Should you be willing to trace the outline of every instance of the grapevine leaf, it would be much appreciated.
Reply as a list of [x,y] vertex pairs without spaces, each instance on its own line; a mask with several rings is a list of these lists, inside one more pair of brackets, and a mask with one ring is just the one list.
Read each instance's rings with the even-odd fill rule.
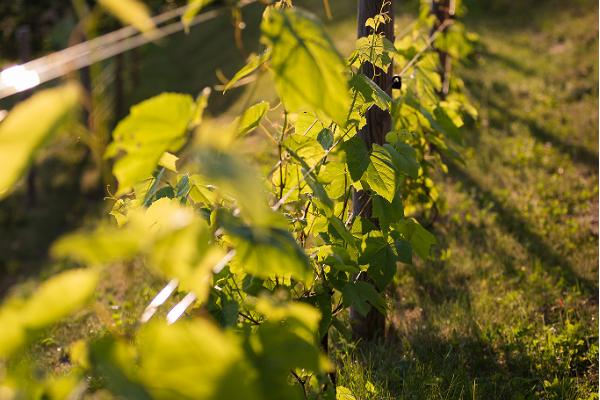
[[124,341],[116,340],[109,336],[105,336],[91,343],[89,347],[88,357],[93,370],[96,375],[102,377],[107,389],[116,395],[122,398],[146,400],[153,399],[140,382],[135,382],[134,372],[132,367],[137,363],[135,351],[131,346]]
[[5,120],[0,125],[0,158],[3,170],[0,176],[0,199],[7,195],[33,159],[37,151],[57,130],[77,105],[79,97],[79,87],[75,84],[68,84],[61,87],[41,91],[30,98],[20,103],[10,112]]
[[239,81],[245,77],[251,74],[268,60],[270,59],[270,52],[271,51],[267,50],[259,55],[255,54],[251,54],[248,59],[246,65],[239,70],[231,79],[225,86],[223,92],[225,92],[235,85]]
[[294,153],[293,155],[304,161],[305,165],[310,168],[317,164],[322,159],[325,154],[324,150],[320,143],[314,138],[308,136],[304,136],[296,134],[291,134],[284,140],[283,144],[289,151]]
[[362,178],[370,163],[368,150],[364,142],[360,137],[355,135],[341,144],[341,150],[351,178],[355,182],[359,181]]
[[117,261],[125,261],[130,259],[139,251],[141,244],[141,239],[138,233],[129,229],[120,229],[110,226],[102,225],[92,232],[79,232],[67,234],[54,243],[51,249],[52,257],[59,258],[69,258],[85,265],[100,265]]
[[416,159],[416,152],[412,147],[403,143],[393,146],[390,144],[384,144],[385,147],[390,155],[391,155],[394,166],[397,172],[416,179],[418,176],[419,165]]
[[262,40],[271,50],[271,68],[274,74],[276,90],[287,110],[294,112],[310,110],[320,117],[327,117],[344,127],[350,102],[344,62],[320,24],[316,21],[315,17],[298,9],[294,8],[282,10],[269,9],[262,22]]
[[301,281],[305,281],[311,277],[311,270],[308,258],[302,249],[295,240],[291,233],[284,229],[274,228],[253,229],[247,226],[240,226],[228,230],[236,246],[236,256],[235,260],[244,271],[258,277],[265,278],[271,278],[275,276],[290,276]]
[[160,158],[158,164],[158,165],[167,169],[174,172],[177,172],[176,162],[177,162],[179,158],[173,154],[168,152],[165,152]]
[[330,224],[334,229],[346,243],[352,247],[356,247],[356,241],[354,237],[339,218],[333,216],[329,218]]
[[[29,299],[21,310],[23,321],[28,328],[41,328],[49,325],[67,316],[82,306],[93,296],[99,277],[99,271],[94,269],[78,269],[67,271],[57,275],[45,282],[38,288],[33,297]],[[65,293],[70,294],[65,297]]]
[[216,186],[218,190],[225,194],[231,195],[237,202],[243,214],[247,216],[256,223],[260,224],[264,224],[269,221],[272,213],[268,206],[265,194],[263,190],[263,186],[258,177],[258,174],[253,167],[238,156],[215,149],[207,149],[198,150],[198,164],[201,174],[206,182]]
[[384,71],[388,69],[392,61],[392,58],[396,50],[393,43],[383,36],[376,34],[371,34],[357,39],[356,45],[356,49],[350,57],[350,64],[354,67],[358,68],[362,64],[367,62],[372,64]]
[[363,238],[363,251],[359,258],[359,263],[369,265],[368,271],[369,277],[373,279],[378,288],[382,290],[392,281],[397,269],[396,263],[397,259],[395,252],[395,248],[388,243],[388,238],[384,237],[381,231],[373,231]]
[[405,240],[401,239],[397,239],[395,242],[396,250],[398,254],[398,260],[403,263],[408,264],[412,264],[412,248],[409,242]]
[[346,387],[342,386],[336,386],[336,400],[356,400],[356,398],[353,394],[351,390]]
[[369,78],[363,74],[358,73],[354,75],[350,81],[350,86],[359,92],[366,103],[373,103],[382,110],[389,110],[391,106],[392,101],[391,97],[374,82]]
[[387,229],[390,225],[399,221],[404,217],[404,211],[401,197],[398,191],[391,203],[379,195],[372,195],[373,209],[373,216],[377,218],[379,224],[383,229]]
[[389,151],[384,147],[374,144],[370,157],[370,163],[364,175],[364,179],[372,190],[376,193],[380,195],[391,203],[395,195],[397,187],[397,179],[393,161]]
[[185,28],[186,32],[188,32],[191,23],[194,18],[202,9],[214,1],[212,0],[188,0],[187,8],[181,18]]
[[429,258],[431,253],[431,249],[437,242],[436,237],[420,225],[415,219],[411,218],[400,222],[397,226],[397,230],[403,235],[405,239],[409,241],[413,249],[421,258],[425,260]]
[[113,134],[113,141],[107,149],[105,157],[115,157],[122,151],[126,153],[114,163],[113,172],[119,183],[117,195],[125,194],[137,183],[149,177],[152,173],[165,151],[177,151],[183,145],[187,128],[195,113],[195,103],[189,95],[170,93],[164,93],[143,102],[133,107],[127,117],[118,124]]
[[386,305],[384,300],[381,295],[370,283],[362,281],[347,283],[342,289],[342,294],[344,305],[347,307],[354,307],[361,315],[366,316],[369,311],[371,306],[375,307],[380,313],[385,314]]
[[264,116],[269,109],[269,103],[265,101],[262,101],[246,109],[239,119],[237,123],[237,129],[238,135],[243,135],[251,131],[257,127]]
[[[145,325],[137,336],[139,365],[137,377],[151,393],[153,399],[211,399],[256,400],[262,398],[257,391],[256,378],[256,371],[245,356],[241,343],[235,336],[225,333],[205,319],[196,319],[192,321],[182,321],[170,326],[162,323]],[[202,384],[197,384],[198,377],[202,377]]]
[[317,373],[323,371],[326,366],[322,359],[316,344],[316,338],[320,316],[317,310],[305,303],[288,303],[280,305],[263,298],[257,303],[257,311],[265,316],[265,320],[257,329],[256,333],[257,339],[254,343],[255,362],[260,372],[260,380],[264,393],[268,393],[268,398],[279,399],[301,399],[300,394],[297,389],[287,383],[287,379],[290,370],[303,369]]
[[83,306],[93,295],[99,278],[99,271],[95,269],[79,269],[63,272],[42,283],[32,297],[23,300],[15,298],[7,300],[0,309],[0,325],[4,328],[0,337],[0,357],[8,356],[25,343],[29,332],[42,329],[66,317]]
[[136,0],[98,0],[99,3],[108,11],[120,20],[125,25],[132,25],[141,32],[149,32],[153,30],[155,26],[150,16],[148,8],[143,2]]

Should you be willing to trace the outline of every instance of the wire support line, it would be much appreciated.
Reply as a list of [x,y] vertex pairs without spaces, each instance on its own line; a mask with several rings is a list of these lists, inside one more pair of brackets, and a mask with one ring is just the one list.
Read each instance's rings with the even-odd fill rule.
[[[185,26],[181,20],[158,27],[162,24],[180,16],[185,12],[187,5],[156,16],[152,19],[157,28],[147,33],[141,33],[131,25],[93,39],[47,55],[23,64],[15,65],[0,71],[0,100],[7,97],[68,74],[74,71],[107,59],[132,49],[163,38],[167,36],[183,30]],[[228,7],[220,7],[198,15],[190,21],[189,27],[210,20],[222,14]],[[259,0],[247,0],[239,3],[239,7],[245,7]]]

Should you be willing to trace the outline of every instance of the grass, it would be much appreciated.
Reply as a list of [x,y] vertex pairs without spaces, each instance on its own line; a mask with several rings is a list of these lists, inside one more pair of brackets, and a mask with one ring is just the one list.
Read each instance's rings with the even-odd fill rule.
[[[441,259],[426,265],[401,266],[390,299],[386,339],[375,343],[350,343],[334,336],[338,383],[350,389],[357,399],[598,399],[598,6],[590,1],[535,3],[535,13],[531,13],[532,3],[497,0],[489,4],[472,4],[466,26],[480,35],[481,49],[473,63],[458,70],[481,116],[466,128],[468,147],[465,165],[450,165],[450,174],[439,178],[443,213],[433,227],[443,249]],[[193,29],[190,36],[176,35],[156,47],[144,48],[140,86],[130,85],[128,104],[167,90],[197,94],[204,86],[217,84],[216,68],[229,77],[243,62],[245,55],[232,45],[232,31],[223,19]],[[69,369],[68,346],[76,340],[108,329],[126,334],[134,326],[144,306],[162,283],[150,281],[142,266],[115,265],[107,271],[96,305],[46,333],[45,339],[31,348],[30,356],[58,374]],[[9,282],[24,269],[37,271],[54,236],[82,222],[69,220],[86,213],[66,205],[60,188],[68,187],[59,176],[42,191],[40,205],[22,214],[14,213],[23,198],[21,194],[2,204],[1,226],[10,226],[11,239],[0,243]],[[354,7],[331,1],[337,19],[327,25],[345,55],[354,43]],[[226,95],[212,94],[210,111],[216,118],[240,109],[250,94],[243,88]],[[258,8],[246,11],[247,25],[244,41],[247,51],[256,50]],[[272,99],[273,95],[264,83],[251,96]],[[43,219],[48,235],[35,230]],[[309,1],[310,8],[319,10],[320,2]],[[78,208],[90,207],[84,200],[76,202]],[[400,26],[409,19],[406,15],[398,19]]]
[[482,51],[476,62],[459,70],[480,112],[479,122],[467,129],[469,150],[465,166],[452,165],[440,188],[445,198],[444,213],[434,228],[444,250],[444,260],[426,265],[401,267],[389,316],[390,330],[384,342],[362,344],[355,349],[339,346],[340,383],[352,389],[357,398],[401,399],[598,399],[598,384],[598,79],[598,6],[588,2],[569,5],[551,2],[523,20],[525,6],[511,6],[499,12],[474,7],[466,24],[480,35]]

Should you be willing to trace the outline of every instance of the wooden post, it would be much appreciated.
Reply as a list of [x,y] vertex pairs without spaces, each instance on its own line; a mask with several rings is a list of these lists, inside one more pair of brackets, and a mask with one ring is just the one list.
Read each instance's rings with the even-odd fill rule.
[[[455,0],[431,0],[431,13],[437,18],[432,29],[432,34],[443,24],[448,20],[453,19],[455,15]],[[447,52],[436,49],[440,60],[439,72],[442,84],[441,90],[438,94],[443,101],[446,98],[450,89],[450,75],[452,67],[452,61],[451,57]],[[445,35],[445,32],[440,33]]]
[[[358,38],[374,33],[384,33],[385,37],[393,43],[394,39],[394,25],[393,0],[358,0]],[[384,145],[385,135],[391,130],[391,117],[388,111],[384,111],[373,105],[366,113],[366,124],[358,134],[370,150],[373,144]],[[350,309],[350,318],[353,336],[358,339],[372,340],[383,335],[385,328],[385,316],[373,308],[364,318],[355,309]],[[369,63],[365,63],[360,68],[361,72],[373,80],[378,86],[391,95],[392,85],[392,67],[390,66],[387,71],[383,71]],[[370,193],[365,191],[354,191],[353,196],[353,215],[368,218],[372,218],[372,206]],[[365,26],[367,19],[373,17],[383,11],[389,15],[391,21],[381,25],[378,32],[373,32],[373,29]],[[360,279],[371,281],[367,274],[361,274]]]

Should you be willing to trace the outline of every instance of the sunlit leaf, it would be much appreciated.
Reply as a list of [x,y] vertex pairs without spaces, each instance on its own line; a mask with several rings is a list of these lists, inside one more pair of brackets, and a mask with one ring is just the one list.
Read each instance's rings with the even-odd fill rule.
[[177,162],[179,158],[173,154],[168,152],[163,153],[163,154],[159,160],[158,165],[163,167],[171,171],[176,172],[177,172],[176,162]]
[[138,0],[98,0],[99,3],[108,11],[120,20],[125,25],[132,25],[141,32],[148,32],[154,29],[154,23],[150,16],[149,10],[145,4]]
[[57,130],[78,104],[80,92],[77,84],[68,84],[60,87],[43,90],[17,105],[0,125],[0,163],[2,170],[0,177],[0,199],[9,194],[14,185],[34,158],[37,151]]
[[195,16],[205,7],[215,0],[188,0],[188,4],[186,9],[182,17],[182,21],[187,32],[188,31],[191,23]]
[[2,333],[0,337],[0,358],[8,356],[25,343],[30,338],[30,334],[55,323],[81,308],[93,296],[99,277],[99,271],[94,269],[79,269],[63,272],[49,279],[40,285],[36,292],[30,297],[25,299],[15,298],[9,298],[0,308],[0,326],[2,326]]
[[243,213],[257,223],[264,223],[269,219],[272,212],[267,204],[264,188],[255,169],[240,157],[233,154],[215,149],[203,149],[198,152],[198,164],[200,171],[206,182],[216,186],[221,191],[235,198]]
[[125,261],[131,258],[139,251],[142,244],[143,238],[136,232],[130,229],[119,229],[115,227],[102,225],[94,231],[90,232],[78,232],[65,235],[52,245],[51,254],[56,258],[69,258],[85,265],[99,265],[119,261]]
[[270,9],[263,19],[262,26],[262,40],[271,50],[271,68],[273,72],[277,91],[287,110],[294,112],[301,111],[311,111],[320,116],[325,116],[344,126],[350,103],[344,62],[321,26],[312,15],[295,8],[282,10]]
[[237,122],[237,129],[238,135],[243,135],[251,131],[257,127],[264,116],[269,109],[269,103],[265,101],[262,101],[246,109]]
[[364,175],[364,179],[372,190],[387,200],[391,203],[395,195],[397,187],[397,179],[393,161],[389,151],[384,147],[374,144],[370,157],[370,162]]
[[133,107],[127,117],[119,123],[113,134],[113,141],[108,148],[106,153],[106,157],[115,157],[121,152],[126,153],[114,163],[113,172],[119,183],[117,195],[125,194],[137,183],[149,177],[166,151],[175,152],[183,145],[187,128],[195,112],[195,103],[189,95],[170,93],[164,93],[143,102]]
[[161,323],[157,323],[144,327],[138,335],[139,359],[139,379],[151,393],[153,399],[186,399],[209,400],[217,399],[246,400],[256,400],[260,398],[256,388],[256,373],[245,357],[241,344],[233,335],[224,333],[208,321],[197,319],[193,321],[183,321],[170,326]]
[[268,49],[259,55],[255,54],[251,54],[248,59],[246,65],[239,70],[231,79],[225,86],[224,91],[225,92],[231,88],[242,79],[249,75],[255,71],[270,58],[270,52]]

